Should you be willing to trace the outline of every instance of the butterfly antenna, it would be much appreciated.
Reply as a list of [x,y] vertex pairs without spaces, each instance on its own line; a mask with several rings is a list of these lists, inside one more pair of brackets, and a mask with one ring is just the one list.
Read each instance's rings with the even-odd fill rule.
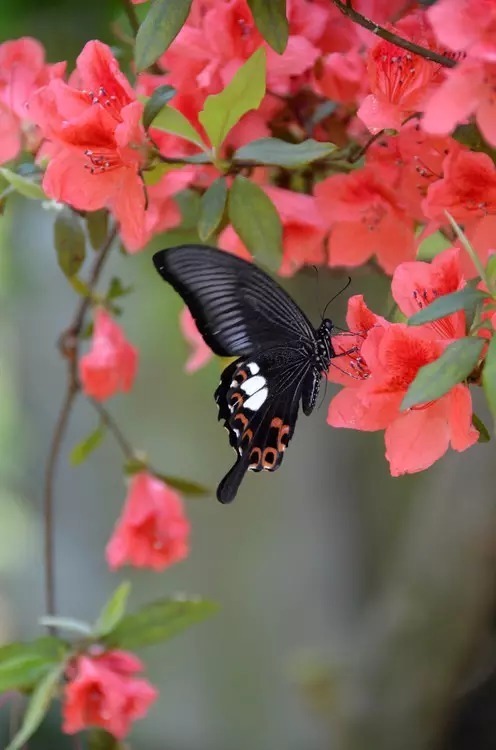
[[319,273],[318,269],[316,265],[311,265],[312,269],[315,271],[316,277],[316,294],[317,310],[320,315],[320,307],[321,309],[320,300],[320,296],[319,277]]
[[350,285],[352,280],[350,276],[349,275],[347,282],[344,287],[333,296],[327,303],[323,311],[321,316],[323,321],[326,312],[330,304],[347,289]]

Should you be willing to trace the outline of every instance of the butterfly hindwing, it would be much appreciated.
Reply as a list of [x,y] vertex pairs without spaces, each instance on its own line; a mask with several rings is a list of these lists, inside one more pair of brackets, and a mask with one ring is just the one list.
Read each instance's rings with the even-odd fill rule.
[[250,353],[260,347],[291,342],[301,342],[311,353],[315,337],[314,331],[308,319],[287,293],[266,274],[254,265],[225,252],[201,245],[184,245],[157,252],[153,258],[155,266],[162,277],[170,283],[186,302],[205,341],[215,353],[221,356],[237,356]]
[[283,366],[269,351],[250,359],[241,358],[227,367],[215,395],[219,408],[219,419],[223,420],[229,434],[229,441],[238,454],[235,464],[219,485],[217,496],[222,503],[231,502],[246,471],[276,470],[282,462],[284,453],[293,434],[297,417],[304,373],[309,365],[301,357],[291,356]]

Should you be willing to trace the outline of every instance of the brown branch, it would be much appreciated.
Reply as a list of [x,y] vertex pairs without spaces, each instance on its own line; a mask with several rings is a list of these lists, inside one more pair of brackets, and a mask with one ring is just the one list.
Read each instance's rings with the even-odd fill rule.
[[389,30],[381,26],[354,10],[350,0],[343,2],[340,0],[332,0],[335,6],[347,17],[364,28],[370,31],[377,36],[426,59],[448,68],[452,68],[456,66],[457,62],[451,58],[424,47],[418,45],[397,35]]
[[101,403],[93,399],[89,399],[89,401],[95,409],[99,415],[102,423],[106,426],[113,435],[115,439],[127,460],[131,460],[135,458],[135,451],[111,415]]
[[[91,298],[85,297],[79,302],[70,325],[62,334],[59,339],[58,347],[62,356],[67,362],[67,383],[64,397],[50,445],[45,475],[43,499],[44,517],[44,565],[45,587],[45,604],[46,614],[52,616],[56,615],[55,574],[54,563],[55,559],[54,538],[54,481],[61,448],[74,402],[79,390],[78,371],[78,353],[79,339],[86,314],[91,303]],[[92,291],[97,283],[102,269],[117,233],[116,226],[110,232],[105,242],[98,253],[88,279],[88,288]],[[53,633],[53,627],[48,629]]]

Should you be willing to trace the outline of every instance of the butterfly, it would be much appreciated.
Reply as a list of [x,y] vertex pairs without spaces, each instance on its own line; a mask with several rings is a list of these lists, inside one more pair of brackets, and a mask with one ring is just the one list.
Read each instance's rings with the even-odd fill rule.
[[174,247],[158,252],[152,258],[158,273],[180,294],[188,307],[204,340],[215,354],[225,357],[238,357],[222,371],[220,383],[215,393],[219,421],[223,420],[229,434],[229,440],[237,454],[236,462],[218,485],[217,496],[220,503],[229,503],[234,499],[246,471],[274,471],[279,467],[294,431],[300,404],[306,416],[314,409],[322,376],[327,373],[332,359],[336,355],[331,342],[332,321],[324,318],[318,329],[314,328],[302,310],[276,281],[255,265],[226,252],[207,246],[190,244]]

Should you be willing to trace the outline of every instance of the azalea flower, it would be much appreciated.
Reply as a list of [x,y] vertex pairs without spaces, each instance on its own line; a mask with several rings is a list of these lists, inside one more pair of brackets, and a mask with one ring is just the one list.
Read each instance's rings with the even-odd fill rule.
[[442,224],[446,224],[447,220],[444,212],[448,211],[454,219],[462,223],[474,222],[490,214],[496,214],[496,168],[492,160],[488,155],[464,150],[459,150],[448,154],[443,163],[443,177],[430,185],[425,199],[422,206],[425,216],[435,220]]
[[125,338],[121,329],[104,308],[97,308],[95,315],[91,350],[79,359],[79,373],[83,390],[86,395],[101,401],[110,397],[120,390],[126,392],[131,389],[136,375],[138,360],[138,352]]
[[65,62],[49,66],[45,61],[45,54],[42,44],[28,36],[0,44],[0,164],[15,158],[23,148],[34,151],[39,143],[40,135],[32,120],[27,104],[31,96],[38,88],[51,80],[62,76],[65,69]]
[[70,735],[88,728],[101,727],[120,740],[128,734],[132,722],[145,716],[150,706],[158,696],[157,691],[147,680],[134,676],[143,669],[141,661],[132,654],[118,649],[95,654],[89,653],[79,655],[72,659],[66,671],[67,682],[65,686],[62,707],[64,732]]
[[394,190],[389,187],[376,168],[365,167],[345,175],[334,175],[317,184],[315,193],[322,218],[331,230],[328,242],[329,265],[354,267],[362,264],[375,255],[379,263],[387,273],[391,273],[400,262],[415,257],[415,242],[413,220],[402,207]]
[[213,356],[213,352],[204,341],[188,308],[184,307],[180,316],[180,324],[181,332],[191,348],[191,353],[186,363],[184,368],[187,373],[193,373],[207,364]]
[[466,122],[470,116],[474,115],[478,126],[483,136],[492,145],[496,147],[496,63],[472,58],[463,59],[454,69],[447,72],[445,80],[432,94],[425,103],[422,127],[428,132],[438,134],[446,134],[452,131],[457,124]]
[[490,61],[496,62],[496,0],[438,0],[427,12],[429,19],[440,43],[453,51],[463,51],[471,56]]
[[[418,327],[387,323],[368,311],[361,298],[352,298],[349,303],[348,324],[362,326],[352,329],[357,331],[348,363],[348,373],[354,376],[346,383],[341,372],[338,380],[346,386],[331,400],[327,420],[333,427],[344,427],[369,431],[385,430],[386,455],[392,476],[420,471],[429,467],[445,453],[449,446],[458,451],[464,451],[478,440],[478,432],[472,425],[472,407],[470,391],[465,384],[456,385],[440,399],[400,412],[400,406],[407,391],[421,367],[438,359],[450,342],[465,335],[465,313],[458,312],[437,321]],[[457,249],[450,249],[439,255],[432,264],[412,262],[399,265],[393,277],[392,290],[394,298],[404,315],[411,315],[439,296],[456,291],[464,285]],[[331,379],[337,380],[338,376],[331,367]],[[344,356],[339,359],[339,365],[348,358]],[[338,342],[340,351],[344,351],[342,342]]]
[[133,476],[122,515],[118,521],[106,549],[107,562],[113,570],[127,563],[139,567],[148,567],[159,571],[183,559],[188,555],[190,526],[185,514],[179,494],[153,475],[143,471]]
[[[380,40],[369,52],[368,61],[368,69],[371,94],[366,97],[359,108],[357,114],[371,132],[375,133],[385,128],[400,130],[403,122],[409,115],[423,109],[424,100],[433,87],[439,83],[442,75],[439,65],[384,40]],[[419,11],[402,19],[393,30],[400,36],[429,49],[436,49],[435,41],[424,11]]]
[[143,246],[145,239],[145,193],[140,171],[145,164],[147,144],[141,122],[143,108],[108,47],[99,41],[87,42],[77,61],[76,70],[69,85],[57,79],[37,91],[30,100],[30,112],[50,144],[53,155],[44,174],[43,187],[49,197],[69,204],[78,209],[91,211],[106,207],[110,208],[119,222],[122,239],[128,250],[135,251]]

